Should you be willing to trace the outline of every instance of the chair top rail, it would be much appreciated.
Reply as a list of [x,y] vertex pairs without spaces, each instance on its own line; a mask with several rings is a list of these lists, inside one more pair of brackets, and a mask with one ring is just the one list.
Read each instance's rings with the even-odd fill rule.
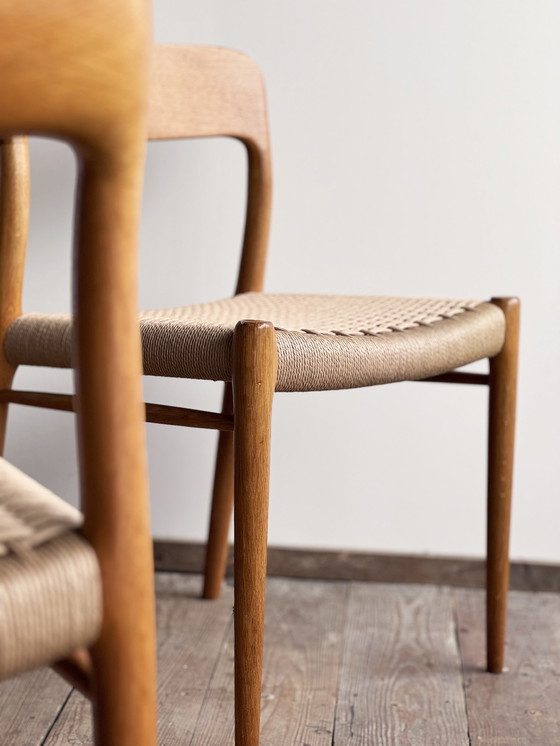
[[240,52],[218,47],[158,45],[154,48],[148,128],[149,138],[153,140],[223,136],[233,137],[264,150],[268,150],[268,131],[265,92],[260,70],[254,61]]

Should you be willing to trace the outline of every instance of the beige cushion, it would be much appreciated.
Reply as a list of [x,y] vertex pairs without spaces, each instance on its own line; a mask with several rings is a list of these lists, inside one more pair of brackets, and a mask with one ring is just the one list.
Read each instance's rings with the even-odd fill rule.
[[[143,312],[140,321],[143,344],[145,373],[151,375],[220,380],[231,380],[231,351],[234,325],[241,319],[271,321],[276,328],[279,360],[277,391],[298,391],[350,388],[429,377],[498,353],[504,342],[505,322],[502,311],[496,306],[482,301],[410,298],[247,293],[227,299],[191,306]],[[5,353],[10,363],[64,367],[71,366],[71,316],[64,314],[33,314],[23,315],[13,322],[6,335]]]

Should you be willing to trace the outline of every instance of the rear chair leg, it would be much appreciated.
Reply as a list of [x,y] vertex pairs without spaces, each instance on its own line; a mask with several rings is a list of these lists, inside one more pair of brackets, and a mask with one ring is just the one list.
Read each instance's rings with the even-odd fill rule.
[[[11,387],[15,371],[13,367],[8,365],[4,359],[0,359],[0,389],[10,389]],[[8,408],[9,404],[6,402],[0,402],[0,457],[4,455],[6,431],[7,427]]]
[[[208,599],[215,599],[220,596],[222,585],[225,575],[228,556],[228,539],[233,507],[234,478],[233,453],[233,433],[228,431],[221,431],[219,437],[216,460],[212,501],[205,562],[203,598]],[[232,393],[231,384],[225,383],[222,413],[231,414],[233,410]]]
[[494,298],[491,302],[501,308],[506,317],[506,335],[504,345],[500,353],[490,360],[489,425],[488,456],[488,512],[487,535],[487,667],[490,672],[500,673],[503,667],[506,619],[507,595],[509,580],[509,543],[516,401],[519,326],[519,300],[515,298]]
[[277,353],[274,328],[270,323],[254,321],[241,321],[235,327],[233,355],[233,383],[235,416],[234,443],[235,469],[235,603],[234,616],[235,638],[235,746],[258,746],[259,740],[266,568],[271,415],[272,401],[276,383]]

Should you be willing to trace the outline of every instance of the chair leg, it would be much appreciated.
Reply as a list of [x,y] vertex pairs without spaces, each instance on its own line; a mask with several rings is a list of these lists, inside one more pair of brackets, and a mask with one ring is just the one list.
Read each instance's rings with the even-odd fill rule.
[[[4,455],[5,441],[7,424],[8,410],[9,404],[6,402],[0,402],[0,457]],[[11,387],[15,371],[13,367],[8,365],[4,360],[0,360],[0,389],[10,389]]]
[[[226,431],[221,431],[219,437],[216,460],[212,501],[205,562],[203,598],[208,599],[215,599],[219,598],[226,570],[228,554],[228,539],[233,507],[234,476],[233,457],[233,433]],[[230,415],[233,409],[231,384],[226,383],[224,393],[222,412]]]
[[269,322],[243,321],[237,324],[234,337],[233,360],[233,384],[235,419],[234,442],[235,474],[235,603],[234,616],[235,638],[235,746],[258,746],[259,741],[266,570],[271,411],[276,380],[277,356],[274,328]]
[[488,451],[488,512],[487,535],[487,667],[490,672],[500,673],[503,667],[506,620],[507,596],[509,580],[509,543],[513,462],[519,327],[519,300],[515,298],[496,298],[491,301],[502,309],[506,318],[506,334],[504,346],[500,353],[490,360],[489,432]]

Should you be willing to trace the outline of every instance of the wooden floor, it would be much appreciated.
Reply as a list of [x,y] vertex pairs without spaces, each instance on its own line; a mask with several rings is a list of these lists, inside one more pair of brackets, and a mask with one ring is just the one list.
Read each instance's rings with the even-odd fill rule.
[[[480,744],[560,746],[560,598],[557,594],[511,592],[507,655],[508,671],[498,677],[484,672],[483,596],[479,591],[420,586],[269,579],[262,715],[262,746],[474,746]],[[233,674],[232,589],[227,587],[220,602],[199,601],[200,577],[165,573],[158,577],[159,646],[160,746],[229,746],[233,744]],[[43,670],[0,685],[0,745],[5,746],[92,744],[88,703],[50,671]]]

